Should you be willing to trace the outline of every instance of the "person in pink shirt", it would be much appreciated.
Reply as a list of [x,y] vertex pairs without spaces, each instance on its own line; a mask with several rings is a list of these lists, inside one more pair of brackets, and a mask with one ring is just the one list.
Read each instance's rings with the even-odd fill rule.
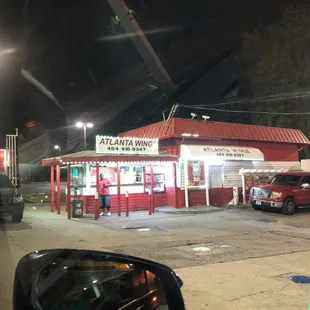
[[101,214],[101,217],[104,213],[104,209],[107,209],[108,213],[108,216],[111,216],[110,207],[111,209],[110,198],[110,192],[109,188],[111,185],[111,181],[107,178],[104,177],[103,174],[100,174],[99,179],[99,207],[101,210],[100,216]]

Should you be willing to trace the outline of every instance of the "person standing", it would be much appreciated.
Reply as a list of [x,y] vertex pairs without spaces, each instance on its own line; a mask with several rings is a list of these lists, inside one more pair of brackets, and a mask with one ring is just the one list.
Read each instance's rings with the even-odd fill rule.
[[111,181],[107,178],[102,175],[104,174],[100,174],[99,179],[99,207],[101,210],[100,216],[102,216],[104,213],[104,209],[107,209],[108,213],[108,216],[111,216],[110,207],[111,209],[110,198],[110,192],[109,188],[111,185]]

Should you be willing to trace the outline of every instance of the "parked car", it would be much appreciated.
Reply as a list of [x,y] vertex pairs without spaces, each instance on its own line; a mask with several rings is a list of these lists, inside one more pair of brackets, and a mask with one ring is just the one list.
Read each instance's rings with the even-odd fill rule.
[[250,202],[255,210],[268,209],[276,209],[281,210],[282,213],[286,215],[291,215],[295,213],[297,208],[310,206],[310,172],[289,172],[287,173],[281,173],[276,175],[270,180],[269,184],[259,186],[251,188],[250,193]]
[[24,202],[22,194],[19,191],[11,182],[8,176],[0,172],[0,217],[12,216],[12,222],[21,222],[23,217],[24,209]]

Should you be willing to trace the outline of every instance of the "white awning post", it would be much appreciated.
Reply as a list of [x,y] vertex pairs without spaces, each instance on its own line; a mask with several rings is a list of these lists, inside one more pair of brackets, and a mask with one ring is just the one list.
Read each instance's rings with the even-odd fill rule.
[[245,176],[243,173],[241,177],[242,179],[242,188],[243,200],[243,204],[246,204],[246,187],[245,180]]
[[206,205],[209,206],[210,206],[210,202],[209,187],[209,164],[208,166],[207,161],[204,161],[204,166],[205,178],[205,182],[206,198]]
[[189,180],[188,179],[188,161],[186,160],[184,160],[184,181],[185,197],[185,207],[188,208],[189,208],[189,204],[188,189]]

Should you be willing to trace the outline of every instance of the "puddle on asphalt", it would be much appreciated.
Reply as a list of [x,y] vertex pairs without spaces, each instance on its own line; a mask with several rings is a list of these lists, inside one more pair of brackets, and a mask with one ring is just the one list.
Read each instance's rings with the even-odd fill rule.
[[303,290],[309,291],[310,293],[310,284],[306,283],[295,283],[290,279],[293,277],[301,273],[295,272],[291,272],[289,273],[283,274],[273,277],[273,279],[275,279],[279,281],[287,284],[290,283],[293,285],[297,285]]
[[289,279],[290,280],[295,283],[300,284],[310,284],[310,278],[309,276],[299,275],[292,275],[294,276],[290,276]]

